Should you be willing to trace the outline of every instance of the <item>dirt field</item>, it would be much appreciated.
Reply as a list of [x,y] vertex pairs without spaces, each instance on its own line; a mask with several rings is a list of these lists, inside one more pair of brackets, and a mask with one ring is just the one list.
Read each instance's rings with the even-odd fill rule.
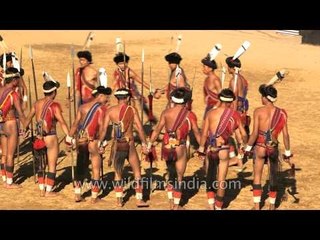
[[[319,78],[320,46],[301,45],[301,37],[280,35],[273,31],[233,31],[229,30],[223,31],[166,31],[95,31],[95,37],[90,48],[95,68],[106,67],[110,84],[115,66],[112,60],[115,53],[115,37],[121,37],[125,42],[126,52],[130,57],[130,67],[140,74],[141,68],[141,50],[145,50],[145,81],[149,81],[151,65],[154,88],[163,87],[168,81],[168,67],[164,57],[169,51],[175,50],[176,38],[181,33],[183,37],[180,52],[183,58],[181,63],[191,84],[195,70],[193,108],[198,117],[198,125],[202,125],[202,116],[205,109],[202,90],[204,77],[200,60],[211,50],[215,43],[222,43],[223,49],[216,59],[219,66],[225,65],[226,55],[233,55],[244,40],[251,41],[251,46],[241,58],[243,75],[249,80],[250,115],[252,115],[253,109],[261,105],[258,88],[261,83],[266,83],[278,70],[285,68],[289,70],[289,74],[282,83],[277,84],[278,96],[277,105],[287,110],[291,146],[297,170],[295,179],[288,177],[288,164],[282,164],[281,185],[276,204],[277,209],[320,209],[320,168],[316,156],[320,156],[320,151],[317,145],[320,133],[318,119],[320,115],[320,110],[317,103],[320,99]],[[31,63],[28,57],[28,46],[32,44],[39,96],[41,96],[42,79],[41,73],[45,70],[61,83],[57,99],[63,106],[65,118],[68,124],[68,118],[66,80],[67,72],[71,70],[70,45],[74,44],[76,52],[81,50],[89,31],[7,31],[0,31],[8,47],[19,54],[22,47],[24,75],[26,83],[29,75],[32,81]],[[71,178],[71,160],[70,153],[65,154],[65,143],[60,144],[61,156],[58,160],[56,186],[59,195],[55,198],[39,198],[38,187],[34,182],[32,170],[31,151],[22,139],[20,160],[15,166],[15,179],[23,188],[16,190],[10,190],[0,187],[0,209],[118,209],[115,205],[115,192],[108,188],[100,196],[104,201],[95,205],[90,204],[90,190],[86,195],[87,201],[83,203],[75,203]],[[252,160],[249,159],[243,172],[239,173],[234,166],[229,169],[227,180],[240,180],[240,188],[227,191],[224,208],[244,210],[252,208]],[[183,207],[188,210],[196,209],[201,210],[207,209],[206,190],[200,186],[185,192],[182,201]],[[191,183],[194,177],[200,181],[204,178],[201,170],[202,162],[197,158],[190,158],[184,178]],[[151,194],[150,209],[168,209],[166,192],[159,187]],[[127,189],[125,199],[126,203],[122,209],[136,209],[133,189]],[[165,172],[165,162],[159,161],[153,171],[153,179],[161,181]],[[164,97],[154,101],[154,112],[158,117],[166,104]],[[114,177],[113,170],[104,165],[104,180],[110,181]],[[148,163],[142,161],[142,175],[149,177]],[[263,200],[267,198],[267,185],[264,189]],[[228,85],[231,76],[227,76],[224,86]],[[60,127],[58,127],[59,139],[63,138]],[[127,176],[132,177],[132,173],[128,167]],[[267,175],[266,167],[263,182],[265,183]],[[285,194],[288,201],[280,201]],[[280,136],[281,148],[283,152],[282,136]],[[109,157],[110,145],[105,155]],[[76,57],[74,61],[76,68],[78,64]],[[32,93],[33,101],[36,97]]]

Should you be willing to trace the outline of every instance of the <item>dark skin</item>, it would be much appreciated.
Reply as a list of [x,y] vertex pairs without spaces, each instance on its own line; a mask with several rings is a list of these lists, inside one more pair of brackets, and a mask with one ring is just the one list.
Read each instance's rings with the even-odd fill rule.
[[[248,146],[252,146],[256,140],[258,136],[258,131],[266,131],[268,130],[274,113],[276,108],[273,103],[268,100],[267,98],[262,96],[261,99],[263,106],[255,109],[253,116],[254,119],[253,124],[253,130],[248,142]],[[255,155],[256,157],[254,167],[254,175],[253,184],[261,184],[261,181],[263,170],[266,154],[266,148],[256,145],[255,148]],[[290,149],[290,141],[288,129],[287,122],[286,122],[282,130],[283,138],[285,149]],[[290,156],[288,159],[285,159],[291,166],[292,164]],[[255,203],[254,208],[258,210],[259,208],[259,203]]]
[[[160,117],[159,123],[158,123],[154,129],[150,138],[151,143],[155,142],[163,128],[170,129],[172,128],[178,115],[182,108],[185,108],[185,104],[174,104],[174,106],[163,111]],[[177,173],[179,183],[183,180],[183,176],[185,172],[187,165],[187,148],[185,144],[183,144],[176,147],[177,159],[175,166]],[[200,132],[197,123],[193,121],[190,121],[192,130],[193,130],[196,139],[199,144],[200,141]],[[179,206],[176,203],[173,207],[173,209],[178,209]]]
[[[208,137],[208,132],[216,132],[216,129],[220,121],[220,119],[225,109],[231,107],[231,103],[221,102],[221,104],[215,109],[210,110],[207,114],[204,121],[202,131],[200,142],[200,148],[204,149],[205,143]],[[218,154],[220,160],[218,169],[218,173],[217,180],[219,183],[218,187],[217,194],[218,195],[223,197],[225,193],[225,188],[221,185],[225,181],[228,169],[229,161],[229,148],[224,150],[220,150]],[[238,123],[239,127],[234,131],[238,142],[242,143],[246,141],[246,134],[245,130],[241,124],[240,119]],[[216,145],[219,146],[227,145],[228,144],[221,136],[216,139]],[[206,166],[208,166],[208,160],[206,157]],[[213,210],[213,205],[209,207]]]
[[[106,132],[110,122],[115,123],[119,123],[119,114],[121,109],[124,104],[128,104],[129,99],[128,97],[124,99],[118,99],[118,104],[107,109],[103,122],[102,130],[99,134],[99,141],[102,142],[106,134]],[[137,111],[136,108],[133,107],[134,116],[132,120],[129,124],[128,130],[124,133],[126,138],[133,139],[133,129],[134,127],[137,131],[142,143],[142,151],[147,155],[146,142],[142,124]],[[140,180],[141,176],[140,161],[133,140],[130,140],[129,143],[130,147],[128,160],[132,168],[135,180]],[[117,181],[122,179],[122,173],[115,171],[115,180]],[[143,200],[137,200],[137,205],[144,204]],[[122,206],[121,200],[118,199],[117,206]],[[103,152],[103,149],[100,149],[100,152]]]
[[[22,110],[21,102],[13,99],[13,106],[8,113],[6,118],[10,120],[5,121],[3,128],[3,131],[5,135],[1,135],[2,157],[1,162],[9,166],[14,166],[14,153],[16,149],[18,138],[18,132],[15,114],[15,110],[18,113],[19,119],[22,123],[24,127],[27,126],[26,119],[24,114]],[[0,97],[2,93],[8,89],[14,89],[19,85],[20,78],[14,78],[10,83],[6,83],[3,87],[0,88]],[[13,184],[6,184],[6,188],[19,188],[21,185]]]

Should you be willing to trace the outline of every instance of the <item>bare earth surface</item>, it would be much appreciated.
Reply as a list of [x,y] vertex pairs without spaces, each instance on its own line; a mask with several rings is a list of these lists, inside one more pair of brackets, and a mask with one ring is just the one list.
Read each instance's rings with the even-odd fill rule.
[[[243,75],[249,80],[250,88],[248,96],[250,103],[250,116],[254,108],[261,105],[258,90],[259,84],[267,82],[278,70],[285,68],[289,70],[289,74],[282,83],[277,85],[278,95],[277,105],[287,110],[289,117],[289,129],[291,140],[291,147],[296,165],[296,179],[288,177],[288,164],[282,164],[280,191],[276,203],[277,209],[320,209],[320,171],[318,157],[320,153],[318,142],[320,133],[318,120],[320,115],[318,104],[320,97],[319,81],[320,47],[301,44],[301,37],[280,35],[273,31],[230,31],[207,31],[95,31],[95,37],[90,49],[93,55],[94,67],[106,67],[110,84],[115,66],[112,60],[115,53],[115,38],[120,37],[125,41],[126,53],[131,56],[130,65],[138,74],[141,70],[141,50],[145,49],[145,82],[150,80],[150,65],[152,70],[152,78],[155,88],[165,86],[168,78],[168,66],[163,56],[175,49],[177,35],[182,34],[183,39],[180,51],[183,58],[181,65],[185,70],[191,84],[196,69],[194,85],[193,108],[198,117],[198,123],[201,127],[204,108],[202,88],[204,77],[200,60],[211,50],[215,43],[222,43],[223,49],[216,59],[219,66],[226,65],[224,61],[227,55],[233,55],[244,40],[251,41],[251,46],[241,58]],[[72,209],[76,210],[87,209],[120,209],[115,206],[115,194],[110,183],[105,191],[101,193],[102,202],[94,205],[90,203],[90,191],[85,195],[87,202],[75,203],[71,178],[71,158],[65,147],[64,143],[60,144],[61,156],[58,160],[56,188],[59,196],[52,198],[40,198],[38,188],[33,178],[30,146],[22,139],[20,161],[15,166],[15,181],[22,184],[22,188],[18,190],[0,187],[0,209]],[[21,47],[23,54],[23,65],[26,84],[28,76],[33,80],[30,60],[28,56],[28,46],[32,44],[33,50],[39,96],[42,96],[41,89],[43,81],[41,75],[42,70],[47,71],[62,84],[56,99],[63,105],[65,119],[68,124],[67,93],[66,80],[67,72],[71,70],[70,45],[74,44],[76,52],[81,50],[89,31],[0,31],[9,48],[19,53]],[[252,159],[246,163],[243,173],[239,173],[234,166],[229,169],[227,180],[240,180],[240,187],[226,192],[224,209],[249,210],[252,206]],[[188,163],[185,178],[191,189],[183,193],[182,206],[188,210],[207,210],[207,201],[204,186],[192,186],[192,180],[197,179],[200,183],[203,178],[202,163],[198,158],[191,158]],[[152,192],[149,209],[168,209],[167,196],[161,185]],[[127,184],[124,209],[136,209],[134,191]],[[159,160],[153,170],[153,180],[162,181],[165,171],[165,163]],[[158,118],[166,103],[164,96],[159,100],[154,100],[154,111]],[[113,170],[104,164],[104,180],[110,181],[114,177]],[[142,161],[142,175],[150,177],[149,164]],[[263,185],[267,179],[267,167],[265,167]],[[267,197],[267,185],[264,189],[263,202]],[[132,178],[130,167],[125,176]],[[58,127],[59,139],[64,138],[59,127]],[[105,164],[110,152],[109,145],[106,153]],[[227,76],[224,86],[228,86],[230,77]],[[160,144],[156,150],[160,153]],[[288,201],[281,201],[286,196]],[[78,66],[77,58],[74,65]],[[36,97],[32,93],[33,101]],[[280,148],[283,152],[283,143]],[[268,206],[267,200],[264,209]],[[282,142],[282,136],[278,139]]]

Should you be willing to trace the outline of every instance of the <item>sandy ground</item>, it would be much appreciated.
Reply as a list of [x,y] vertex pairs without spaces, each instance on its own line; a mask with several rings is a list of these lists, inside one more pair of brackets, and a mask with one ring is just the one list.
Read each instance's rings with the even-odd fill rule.
[[[175,49],[176,39],[179,34],[184,35],[180,51],[183,58],[181,65],[185,70],[191,84],[195,70],[193,108],[198,117],[199,126],[201,126],[204,107],[202,88],[204,77],[200,61],[217,42],[223,45],[222,51],[216,59],[219,66],[224,65],[225,54],[232,55],[245,39],[251,42],[251,47],[241,58],[243,66],[242,73],[250,82],[249,98],[251,115],[254,108],[260,106],[260,98],[257,90],[259,85],[268,81],[278,70],[285,68],[289,70],[289,74],[282,83],[277,85],[279,95],[277,105],[286,109],[289,116],[289,129],[291,140],[291,146],[297,170],[295,179],[288,177],[288,165],[283,163],[280,177],[281,183],[276,205],[278,209],[320,209],[319,164],[316,157],[320,152],[317,145],[320,132],[317,120],[320,114],[317,103],[320,99],[319,79],[320,47],[301,44],[301,37],[280,35],[273,31],[240,31],[207,31],[161,31],[95,31],[95,37],[90,49],[93,55],[93,60],[95,68],[106,67],[110,80],[115,66],[112,60],[115,53],[115,38],[120,37],[125,41],[127,54],[131,57],[130,66],[139,73],[141,69],[141,49],[145,49],[145,80],[150,81],[150,66],[152,71],[152,79],[155,87],[162,87],[167,83],[168,67],[164,57],[168,52]],[[37,186],[34,182],[32,174],[32,156],[28,142],[22,139],[20,161],[15,166],[15,180],[23,186],[18,190],[10,190],[0,187],[0,209],[115,209],[115,192],[108,188],[100,195],[104,202],[94,205],[90,203],[90,191],[86,194],[87,202],[75,204],[71,179],[71,160],[70,153],[65,154],[65,144],[60,144],[61,156],[58,160],[56,188],[60,195],[55,198],[40,198]],[[23,54],[23,67],[26,73],[24,78],[26,83],[29,75],[32,81],[31,63],[28,57],[28,46],[32,44],[33,50],[39,96],[41,96],[42,70],[48,71],[62,86],[58,93],[57,100],[63,105],[65,118],[68,123],[66,80],[67,71],[71,71],[70,45],[74,44],[76,51],[81,50],[89,31],[0,31],[9,48],[19,53],[21,47]],[[226,192],[224,208],[244,210],[252,208],[252,160],[248,160],[244,171],[239,174],[234,166],[229,169],[227,180],[239,180],[240,187]],[[186,209],[207,209],[206,193],[202,185],[184,193],[182,204]],[[190,183],[195,176],[200,182],[203,178],[202,162],[196,158],[190,158],[184,178]],[[150,209],[168,209],[166,193],[160,186],[151,193]],[[134,191],[127,185],[124,209],[136,209],[135,204]],[[153,171],[153,179],[161,181],[165,172],[165,162],[159,161]],[[165,105],[165,98],[154,101],[154,112],[158,117]],[[110,181],[113,177],[113,170],[104,165],[104,180]],[[142,175],[149,176],[148,163],[142,161]],[[264,188],[263,201],[267,198],[267,184]],[[128,167],[127,176],[132,178],[132,173]],[[266,183],[267,167],[262,181]],[[231,77],[227,76],[224,86],[228,84]],[[64,138],[58,127],[59,139]],[[110,147],[108,147],[105,156],[109,156]],[[287,195],[287,201],[280,200]],[[78,65],[77,58],[74,65]],[[267,200],[264,209],[268,205]]]

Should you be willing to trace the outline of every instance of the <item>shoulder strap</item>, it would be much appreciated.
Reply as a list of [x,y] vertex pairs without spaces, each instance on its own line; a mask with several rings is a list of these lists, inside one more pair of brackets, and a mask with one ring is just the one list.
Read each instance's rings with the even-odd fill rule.
[[271,123],[271,128],[270,126],[271,131],[273,131],[277,125],[280,119],[281,115],[281,110],[277,107],[276,107]]
[[6,100],[10,95],[12,91],[13,93],[13,90],[9,88],[9,89],[4,90],[0,98],[0,109],[6,101]]
[[218,99],[218,94],[212,91],[206,86],[204,86],[206,92],[208,96],[214,99]]
[[46,101],[44,105],[40,116],[40,120],[44,119],[46,114],[48,110],[48,109],[53,101],[50,99]]
[[226,108],[222,114],[220,118],[220,120],[216,129],[216,133],[215,134],[217,137],[221,135],[222,135],[226,128],[228,124],[229,120],[231,117],[233,113],[233,110],[229,108]]
[[179,113],[173,126],[171,131],[175,132],[182,123],[186,118],[189,112],[187,108],[185,107],[181,109]]
[[100,103],[95,103],[88,112],[85,118],[84,122],[81,127],[81,130],[85,129],[92,119],[92,118],[94,114],[98,109],[100,107]]
[[128,122],[124,123],[123,121],[126,117],[126,115],[129,109],[132,109],[132,106],[128,105],[124,104],[126,105],[123,105],[120,111],[119,116],[119,121],[122,127],[122,132],[126,132],[128,127],[129,127],[129,124],[126,123]]

